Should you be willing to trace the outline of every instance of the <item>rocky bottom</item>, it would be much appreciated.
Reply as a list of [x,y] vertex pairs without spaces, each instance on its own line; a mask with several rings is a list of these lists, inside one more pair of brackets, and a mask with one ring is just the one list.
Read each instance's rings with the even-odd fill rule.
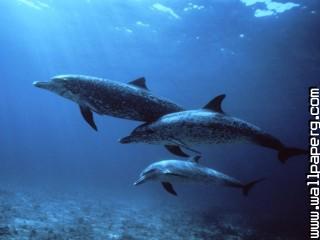
[[245,219],[243,215],[232,213],[209,214],[203,211],[166,206],[156,207],[136,206],[127,202],[112,201],[105,199],[95,199],[63,194],[52,195],[16,192],[0,191],[0,239],[13,240],[35,239],[48,240],[79,240],[93,239],[128,240],[203,240],[213,239],[218,240],[258,240],[269,239],[279,240],[300,238],[281,236],[259,228]]

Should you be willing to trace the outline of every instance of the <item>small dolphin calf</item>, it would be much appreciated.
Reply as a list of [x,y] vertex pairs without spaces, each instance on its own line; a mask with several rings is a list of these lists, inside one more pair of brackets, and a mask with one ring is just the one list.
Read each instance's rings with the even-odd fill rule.
[[302,149],[286,147],[281,141],[252,124],[237,118],[229,116],[222,111],[221,104],[226,95],[220,95],[207,104],[203,109],[178,112],[163,116],[156,121],[151,123],[146,123],[137,127],[130,135],[120,140],[121,143],[145,142],[145,143],[165,145],[168,150],[173,153],[180,156],[188,156],[181,149],[181,147],[192,151],[195,151],[188,146],[194,144],[214,144],[240,142],[243,141],[249,142],[278,151],[278,159],[284,163],[288,158],[296,155],[307,154],[308,152]]
[[154,96],[147,88],[144,77],[128,83],[123,83],[105,79],[81,75],[62,75],[53,77],[50,82],[33,82],[34,86],[50,91],[75,102],[79,105],[82,115],[87,122],[93,129],[98,130],[94,121],[92,112],[102,115],[110,115],[116,117],[146,122],[151,122],[166,114],[184,110],[183,108],[172,102],[166,99]]
[[143,183],[147,181],[160,181],[165,190],[171,194],[178,195],[172,185],[173,182],[184,182],[207,183],[213,183],[213,184],[242,189],[242,193],[247,196],[252,187],[256,184],[264,180],[265,179],[259,179],[246,184],[241,183],[241,182],[234,178],[209,168],[199,165],[198,162],[199,157],[197,156],[190,161],[176,160],[165,160],[154,163],[150,165],[140,174],[140,178],[133,185],[138,185]]

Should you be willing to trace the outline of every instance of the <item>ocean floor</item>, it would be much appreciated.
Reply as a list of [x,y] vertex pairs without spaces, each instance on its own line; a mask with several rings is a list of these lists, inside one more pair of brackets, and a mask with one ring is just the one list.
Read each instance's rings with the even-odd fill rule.
[[295,239],[295,238],[274,235],[267,230],[258,229],[255,225],[249,223],[242,215],[233,213],[215,214],[209,214],[204,211],[165,206],[157,207],[136,206],[127,202],[121,202],[112,200],[80,197],[74,194],[51,194],[28,192],[12,192],[1,189],[0,194],[0,239],[11,240],[37,239],[42,240],[78,240],[82,239],[129,240],[206,240],[210,239],[219,240],[261,240],[266,239],[270,240]]

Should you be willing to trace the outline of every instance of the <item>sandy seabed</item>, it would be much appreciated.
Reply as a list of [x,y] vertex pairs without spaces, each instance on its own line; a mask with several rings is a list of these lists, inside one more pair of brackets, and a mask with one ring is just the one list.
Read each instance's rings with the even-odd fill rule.
[[267,230],[257,229],[256,225],[249,224],[243,215],[234,213],[222,214],[210,214],[193,209],[188,209],[166,206],[157,207],[145,206],[137,206],[127,201],[117,201],[101,198],[85,197],[73,194],[47,194],[43,192],[13,192],[5,190],[0,190],[0,240],[28,240],[32,239],[45,240],[85,240],[89,239],[106,240],[218,240],[290,240],[301,238],[281,236],[271,233]]

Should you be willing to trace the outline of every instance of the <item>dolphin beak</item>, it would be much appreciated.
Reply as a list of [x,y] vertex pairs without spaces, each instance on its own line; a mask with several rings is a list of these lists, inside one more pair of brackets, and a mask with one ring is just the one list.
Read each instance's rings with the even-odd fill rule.
[[48,88],[50,84],[51,83],[47,82],[36,81],[34,82],[33,83],[34,86],[39,88],[48,89]]
[[143,176],[141,177],[135,182],[132,184],[135,186],[139,185],[145,182],[146,178],[147,177]]
[[118,141],[122,144],[127,144],[132,142],[132,140],[130,136],[128,136],[126,137],[122,138]]

